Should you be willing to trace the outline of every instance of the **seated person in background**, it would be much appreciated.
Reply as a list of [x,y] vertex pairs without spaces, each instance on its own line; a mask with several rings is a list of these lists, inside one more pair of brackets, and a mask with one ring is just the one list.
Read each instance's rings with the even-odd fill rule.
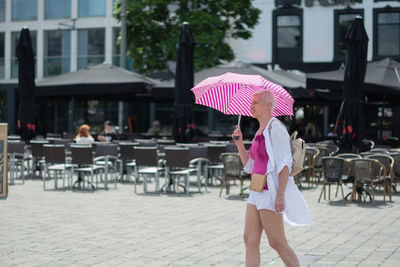
[[158,136],[161,130],[161,126],[159,121],[157,120],[155,120],[155,122],[154,120],[151,128],[149,128],[149,130],[144,134],[154,136]]
[[75,142],[78,144],[92,144],[94,141],[93,137],[91,136],[89,132],[90,128],[87,124],[84,124],[80,126],[78,135],[75,138]]
[[111,121],[105,121],[104,124],[104,132],[100,135],[98,135],[97,140],[100,141],[111,141],[112,137],[115,133],[115,128],[111,126]]

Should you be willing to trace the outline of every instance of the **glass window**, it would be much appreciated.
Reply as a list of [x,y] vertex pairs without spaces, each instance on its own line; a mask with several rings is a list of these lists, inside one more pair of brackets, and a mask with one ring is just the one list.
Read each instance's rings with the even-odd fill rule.
[[0,22],[4,22],[5,20],[5,0],[0,0]]
[[80,69],[97,64],[104,62],[105,56],[105,29],[88,29],[84,30],[78,30],[78,69]]
[[377,50],[378,56],[396,56],[400,55],[400,12],[379,12],[377,19]]
[[35,20],[37,19],[37,0],[13,0],[12,3],[12,20],[16,21]]
[[105,16],[106,12],[106,0],[79,0],[79,17],[84,17],[101,16]]
[[71,15],[71,0],[45,0],[45,19],[62,18],[69,18]]
[[351,23],[358,15],[362,16],[362,12],[360,11],[361,12],[346,13],[338,14],[338,15],[335,22],[337,30],[336,42],[335,47],[336,45],[336,56],[339,57],[345,57],[346,53],[347,45],[346,47],[345,37]]
[[5,35],[4,33],[0,33],[0,79],[4,79],[5,65],[4,59],[5,51]]
[[[18,42],[20,34],[20,32],[12,32],[11,45],[12,49],[11,50],[11,78],[18,78],[18,59],[16,55],[16,49]],[[36,63],[37,61],[36,56],[37,51],[36,47],[37,33],[36,31],[30,31],[32,46],[34,58],[35,66],[35,73],[36,71]]]
[[7,91],[3,90],[1,91],[0,92],[0,122],[7,122]]
[[277,17],[277,48],[295,48],[300,46],[301,22],[300,16],[296,15],[282,15]]
[[54,31],[45,31],[44,34],[44,71],[44,77],[57,75],[69,72],[70,70],[70,45],[71,35],[69,30],[58,30]]

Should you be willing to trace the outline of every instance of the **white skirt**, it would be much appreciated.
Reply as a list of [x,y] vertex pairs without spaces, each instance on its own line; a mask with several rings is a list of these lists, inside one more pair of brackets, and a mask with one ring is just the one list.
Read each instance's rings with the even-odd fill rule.
[[263,190],[263,192],[258,192],[250,190],[248,201],[248,203],[256,206],[257,210],[266,209],[270,210],[274,212],[275,212],[274,206],[274,202],[271,195],[269,190]]

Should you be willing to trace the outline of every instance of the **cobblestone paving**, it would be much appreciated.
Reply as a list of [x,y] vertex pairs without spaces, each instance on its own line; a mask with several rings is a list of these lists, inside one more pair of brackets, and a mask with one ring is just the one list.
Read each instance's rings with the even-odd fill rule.
[[[24,185],[18,184],[10,187],[8,199],[0,201],[0,266],[187,266],[244,266],[245,251],[242,239],[246,201],[238,196],[239,186],[233,186],[229,195],[218,196],[219,190],[218,186],[210,187],[208,192],[198,193],[194,191],[188,197],[184,194],[167,194],[143,193],[141,185],[135,195],[133,184],[119,184],[117,189],[111,186],[109,191],[98,190],[93,193],[56,190],[43,191],[41,182],[37,180],[27,180]],[[382,195],[377,195],[377,203],[375,207],[370,203],[356,203],[343,205],[339,198],[335,198],[333,189],[331,200],[317,201],[321,187],[310,189],[306,187],[302,192],[309,205],[313,215],[314,225],[306,227],[285,226],[289,242],[299,256],[302,266],[400,266],[400,193],[394,195],[391,203],[384,204]],[[266,237],[263,236],[261,249],[262,255],[262,266],[283,266],[278,254],[269,247]],[[345,193],[349,192],[351,188],[345,187]]]

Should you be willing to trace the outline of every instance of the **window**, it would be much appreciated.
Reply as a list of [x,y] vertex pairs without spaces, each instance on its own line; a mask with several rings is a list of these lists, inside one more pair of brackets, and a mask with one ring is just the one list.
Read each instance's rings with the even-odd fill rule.
[[5,55],[5,36],[4,32],[2,33],[0,33],[0,79],[4,79],[5,65],[4,59]]
[[12,20],[15,21],[37,20],[37,0],[13,0],[12,3]]
[[390,56],[395,56],[400,57],[400,9],[387,9],[385,10],[374,10],[374,58],[380,58]]
[[78,69],[80,69],[97,64],[99,64],[103,62],[105,58],[104,56],[105,50],[105,29],[88,29],[86,30],[78,30]]
[[79,0],[79,17],[86,17],[101,16],[105,16],[106,14],[106,0]]
[[334,56],[336,61],[343,61],[345,60],[347,45],[346,47],[345,37],[351,23],[357,16],[363,16],[363,10],[353,10],[349,11],[339,10],[335,10],[334,20]]
[[289,15],[287,16],[283,15],[277,17],[277,48],[294,48],[299,47],[300,43],[300,31],[301,33],[300,24],[300,17],[296,15]]
[[44,38],[44,73],[44,77],[57,75],[69,72],[70,70],[70,43],[71,37],[70,31],[64,30],[58,30],[54,31],[44,31]]
[[120,28],[113,28],[113,53],[112,64],[116,66],[120,66],[120,43],[119,38]]
[[0,0],[0,22],[4,22],[5,20],[5,0]]
[[[11,48],[12,46],[11,53],[11,78],[18,78],[18,59],[16,55],[16,49],[18,42],[20,34],[20,32],[12,32],[11,39]],[[37,51],[36,47],[37,33],[36,31],[30,31],[32,46],[34,58],[35,66],[35,73],[36,71],[36,56]]]
[[45,0],[45,19],[63,18],[67,18],[71,17],[71,0]]
[[273,40],[274,38],[273,47],[273,56],[274,62],[279,64],[286,63],[293,63],[302,61],[302,46],[303,48],[302,39],[302,9],[292,8],[294,9],[280,9],[274,10],[273,17],[274,17],[273,30]]

